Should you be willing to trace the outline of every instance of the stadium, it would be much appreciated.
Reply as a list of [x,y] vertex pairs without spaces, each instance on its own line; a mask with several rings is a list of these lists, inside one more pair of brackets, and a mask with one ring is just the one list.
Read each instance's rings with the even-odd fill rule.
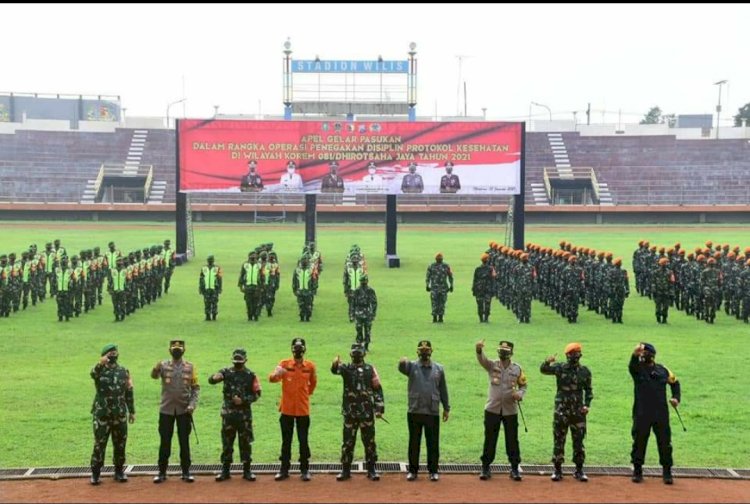
[[[746,501],[750,476],[750,404],[742,398],[750,383],[741,365],[749,326],[728,307],[732,295],[749,304],[748,285],[738,281],[711,324],[671,306],[668,322],[656,323],[653,299],[636,291],[634,252],[644,240],[657,247],[717,250],[720,263],[731,249],[750,247],[750,130],[743,120],[737,127],[712,127],[712,118],[679,117],[671,124],[596,124],[561,121],[502,122],[479,117],[418,117],[415,46],[406,60],[360,62],[295,60],[285,45],[282,114],[251,118],[228,114],[188,118],[125,117],[119,97],[0,93],[0,254],[17,254],[58,239],[69,255],[114,243],[119,250],[150,254],[168,238],[176,246],[170,291],[150,298],[117,324],[106,287],[101,301],[64,321],[53,297],[13,308],[12,265],[3,279],[2,292],[10,312],[1,318],[0,501],[197,501],[354,502],[423,500],[468,501],[638,502],[645,497],[629,487],[633,391],[627,365],[635,345],[645,341],[658,348],[657,361],[669,367],[682,384],[682,402],[671,411],[675,485],[663,491],[656,442],[651,440],[644,467],[650,501]],[[493,242],[512,251],[561,250],[610,252],[630,275],[621,325],[582,305],[573,324],[535,295],[529,323],[519,323],[510,306],[492,300],[488,324],[477,320],[471,277]],[[362,443],[355,444],[352,482],[338,484],[333,475],[341,470],[341,384],[328,365],[339,355],[346,362],[356,335],[341,278],[354,245],[367,260],[366,273],[379,301],[366,361],[377,368],[383,390],[386,422],[376,422],[377,468],[385,476],[376,490],[367,480]],[[401,357],[415,358],[419,341],[431,340],[434,361],[444,365],[452,416],[440,428],[441,490],[406,483],[408,380],[397,369]],[[520,442],[524,483],[512,487],[505,475],[512,469],[500,451],[491,466],[495,480],[479,482],[488,375],[476,362],[475,344],[482,340],[490,358],[502,339],[514,342],[513,360],[522,366],[528,380]],[[582,362],[592,371],[594,395],[585,438],[589,490],[585,494],[573,479],[572,448],[567,443],[563,486],[550,482],[555,381],[539,372],[541,363],[573,341],[582,344]],[[128,429],[125,472],[132,480],[124,487],[112,483],[111,444],[102,471],[103,487],[88,486],[93,388],[90,372],[109,343],[118,344],[121,364],[131,371],[137,420]],[[167,359],[170,340],[185,339],[185,358],[195,364],[201,391],[191,441],[194,486],[180,484],[175,442],[166,485],[150,485],[158,468],[160,383],[149,376],[155,362]],[[318,364],[318,386],[310,401],[311,483],[272,481],[279,468],[279,387],[267,379],[299,336],[307,340],[307,358]],[[253,463],[258,487],[243,486],[238,451],[231,469],[235,478],[219,489],[211,480],[220,468],[222,394],[207,378],[230,364],[235,348],[247,349],[247,366],[257,374],[264,392],[253,406]],[[248,253],[269,242],[278,257],[280,280],[273,316],[250,317],[240,277]],[[318,251],[314,310],[303,322],[292,278],[311,242]],[[454,278],[438,325],[425,288],[425,272],[440,252]],[[204,303],[202,276],[209,254],[223,272],[224,286],[212,319]],[[441,191],[447,160],[464,181],[461,191]],[[257,160],[263,191],[241,181],[250,160]],[[304,181],[292,191],[282,187],[291,161]],[[419,193],[408,190],[411,161],[426,182]],[[375,191],[365,183],[371,159],[383,185]],[[348,189],[326,191],[326,176],[339,176]],[[356,89],[341,84],[342,76],[361,73]]]

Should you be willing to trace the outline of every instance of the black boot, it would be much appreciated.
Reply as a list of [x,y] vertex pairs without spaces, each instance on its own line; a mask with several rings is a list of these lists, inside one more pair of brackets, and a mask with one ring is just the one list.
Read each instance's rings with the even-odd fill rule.
[[125,474],[124,472],[124,468],[121,466],[116,466],[115,469],[114,476],[114,480],[121,483],[127,482],[128,478]]
[[551,480],[557,482],[562,480],[563,478],[561,463],[555,463],[554,466],[554,471],[551,477]]
[[482,465],[482,469],[479,478],[484,481],[489,480],[492,476],[491,471],[489,465]]
[[640,483],[643,481],[643,477],[642,466],[641,464],[634,464],[633,474],[631,479],[635,483]]
[[671,471],[671,467],[669,466],[664,466],[663,469],[663,476],[662,474],[664,484],[671,485],[673,484],[673,477]]
[[370,462],[372,463],[367,463],[367,478],[371,480],[372,481],[379,481],[380,479],[380,474],[376,471],[374,462]]
[[215,481],[219,482],[227,480],[231,478],[230,469],[230,464],[223,464],[221,473],[217,474],[215,477]]
[[100,468],[96,468],[92,467],[90,482],[93,485],[98,485],[101,483],[100,478]]
[[580,465],[576,465],[576,469],[574,474],[574,478],[579,481],[581,482],[585,482],[589,481],[587,476],[583,470],[583,467],[581,463]]
[[195,479],[190,473],[190,471],[189,466],[187,467],[182,467],[182,471],[181,478],[182,481],[188,483],[192,483],[196,480]]
[[339,481],[343,481],[347,480],[351,478],[351,464],[343,464],[342,471],[336,476],[336,480]]
[[435,323],[437,322],[437,317],[438,316],[434,315],[432,317],[432,322]]
[[289,467],[283,464],[282,465],[278,473],[274,476],[275,481],[281,481],[285,480],[289,478]]
[[215,321],[217,316],[217,314],[215,311],[212,315],[212,320]]
[[243,464],[243,479],[247,480],[248,481],[255,481],[256,479],[256,475],[252,472],[250,463],[248,462],[247,462]]
[[519,471],[519,469],[518,464],[512,464],[511,469],[509,476],[511,480],[517,481],[521,481],[522,477]]
[[443,315],[439,315],[438,317],[438,321],[439,323],[443,323]]
[[167,469],[166,465],[159,465],[159,470],[158,475],[154,477],[153,482],[155,484],[159,484],[167,480],[167,475],[166,473]]
[[205,321],[210,321],[211,319],[210,315],[211,314],[207,313],[205,315]]

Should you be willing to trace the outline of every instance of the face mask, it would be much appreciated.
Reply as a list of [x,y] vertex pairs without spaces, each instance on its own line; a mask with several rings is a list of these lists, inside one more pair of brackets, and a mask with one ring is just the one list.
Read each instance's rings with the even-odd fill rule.
[[293,354],[295,358],[299,359],[303,357],[304,353],[304,351],[303,349],[299,347],[295,347],[293,350]]
[[448,175],[452,174],[453,169],[451,168],[447,168],[446,170],[447,174],[450,174]]
[[358,364],[363,362],[364,356],[360,353],[353,353],[352,355],[351,353],[352,361],[353,363]]
[[175,360],[179,360],[182,356],[183,354],[183,350],[180,348],[173,348],[170,353]]
[[234,362],[234,368],[238,370],[243,368],[244,366],[244,362]]
[[423,351],[419,353],[419,356],[420,360],[425,361],[426,361],[430,360],[431,356],[431,352],[427,351]]
[[576,353],[572,354],[567,355],[567,360],[569,364],[574,365],[578,365],[581,355]]
[[510,360],[511,354],[511,352],[505,351],[500,351],[499,354],[500,359],[503,360]]
[[644,363],[652,363],[654,360],[654,356],[650,354],[644,354],[640,356],[639,360]]
[[114,364],[116,363],[118,359],[118,355],[109,355],[108,358],[109,363]]

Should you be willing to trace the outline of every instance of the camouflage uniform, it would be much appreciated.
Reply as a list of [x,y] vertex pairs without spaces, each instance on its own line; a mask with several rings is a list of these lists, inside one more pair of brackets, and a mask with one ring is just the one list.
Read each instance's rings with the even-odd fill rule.
[[[176,264],[176,253],[170,248],[171,241],[165,239],[162,254],[164,271],[163,274],[163,289],[165,294],[167,294],[170,287],[171,278]],[[161,292],[161,288],[159,288],[159,296]]]
[[[96,392],[91,411],[93,416],[94,446],[91,458],[91,466],[92,472],[97,478],[104,463],[106,448],[108,440],[111,433],[113,446],[113,463],[115,467],[115,478],[125,480],[123,469],[126,458],[126,448],[128,425],[128,415],[133,422],[135,413],[132,377],[127,369],[110,360],[107,364],[97,363],[92,369],[90,374],[95,384]],[[116,345],[106,345],[102,352],[102,357],[113,350],[117,350]]]
[[266,306],[267,316],[271,317],[275,302],[276,292],[279,288],[280,284],[280,268],[278,263],[276,254],[272,252],[268,254],[268,260],[264,267],[264,273],[266,281],[266,285],[263,291],[263,304]]
[[520,323],[529,323],[531,314],[531,303],[533,286],[535,282],[536,272],[534,268],[522,257],[522,262],[518,264],[514,275],[515,283],[515,287],[514,291],[517,298],[516,314],[517,318]]
[[292,286],[293,292],[297,298],[299,310],[300,321],[309,321],[312,314],[313,308],[314,296],[317,291],[318,285],[317,275],[314,269],[308,265],[307,260],[303,259],[302,263],[294,272]]
[[[251,404],[259,399],[261,395],[261,388],[257,376],[249,369],[244,366],[246,359],[246,352],[242,349],[236,349],[233,354],[235,366],[221,369],[217,374],[222,376],[217,380],[213,374],[208,381],[212,385],[223,381],[223,400],[221,412],[222,422],[221,436],[222,440],[222,449],[221,460],[223,472],[228,477],[231,464],[233,460],[233,448],[235,437],[238,437],[240,455],[246,479],[255,479],[250,470],[251,456],[251,443],[254,441]],[[240,404],[235,404],[235,398],[239,398]]]
[[123,321],[127,313],[126,297],[127,287],[130,280],[128,271],[124,266],[122,258],[118,258],[116,266],[113,266],[109,271],[108,291],[112,297],[112,301],[115,318],[115,321]]
[[493,295],[493,287],[496,275],[494,268],[488,262],[488,260],[483,259],[482,264],[475,269],[472,286],[472,294],[476,299],[478,316],[480,322],[488,322],[488,318],[490,314]]
[[353,301],[352,297],[354,292],[359,286],[361,277],[365,274],[364,268],[359,261],[359,257],[358,255],[351,258],[351,261],[347,261],[344,269],[343,280],[344,295],[346,296],[348,303],[348,313],[350,322],[354,322],[354,316]]
[[67,322],[73,314],[73,309],[71,299],[71,289],[73,282],[73,270],[68,267],[67,256],[63,256],[58,267],[55,268],[56,284],[56,296],[58,321],[62,321],[64,316]]
[[577,321],[579,302],[580,287],[583,282],[584,274],[574,261],[569,261],[568,265],[562,270],[562,281],[563,287],[562,291],[564,296],[563,308],[562,315],[568,319],[569,323],[574,323]]
[[627,270],[623,269],[618,264],[608,271],[608,280],[610,296],[609,305],[610,315],[613,323],[622,323],[622,318],[624,302],[625,298],[629,297],[629,282]]
[[703,309],[704,307],[703,319],[709,323],[713,323],[716,315],[717,305],[721,302],[720,298],[721,272],[715,266],[712,259],[710,259],[707,266],[700,275],[700,290],[703,296]]
[[213,263],[213,256],[209,256],[208,260],[208,264],[202,267],[199,280],[199,292],[204,298],[204,302],[205,320],[215,320],[218,312],[218,302],[222,289],[222,275],[221,268]]
[[[342,414],[344,418],[341,458],[343,468],[341,480],[348,478],[352,462],[357,430],[360,430],[365,452],[365,457],[368,469],[373,471],[377,458],[375,438],[375,414],[384,414],[384,398],[379,376],[375,367],[362,361],[357,363],[342,363],[336,360],[331,367],[331,373],[340,375],[343,380]],[[352,352],[363,352],[363,347],[358,344],[352,344]]]
[[750,318],[750,260],[748,260],[739,276],[740,280],[739,283],[742,302],[740,317],[745,323],[748,323]]
[[674,274],[664,264],[652,270],[652,279],[651,289],[652,295],[655,302],[656,310],[657,323],[666,323],[670,304],[672,299],[672,291],[675,280]]
[[249,256],[249,261],[244,263],[241,268],[238,285],[244,293],[248,321],[253,320],[257,321],[260,313],[262,292],[265,280],[263,267],[257,261],[257,256],[252,252]]
[[369,351],[369,346],[371,339],[371,326],[376,316],[377,310],[377,297],[374,290],[368,286],[368,277],[365,275],[360,278],[361,285],[352,293],[352,305],[356,322],[356,341],[364,345],[365,351]]
[[586,433],[586,413],[593,398],[591,383],[591,373],[587,367],[578,364],[578,362],[554,363],[547,360],[542,363],[540,370],[542,374],[556,376],[557,390],[555,398],[555,407],[553,425],[554,448],[552,461],[557,470],[564,462],[564,448],[568,429],[570,429],[573,445],[573,460],[579,471],[585,460],[585,453],[584,440]]
[[426,277],[426,290],[431,293],[431,299],[433,322],[442,322],[445,310],[445,306],[447,299],[447,293],[453,291],[453,275],[450,266],[446,263],[442,262],[442,255],[436,256],[436,261],[427,268]]

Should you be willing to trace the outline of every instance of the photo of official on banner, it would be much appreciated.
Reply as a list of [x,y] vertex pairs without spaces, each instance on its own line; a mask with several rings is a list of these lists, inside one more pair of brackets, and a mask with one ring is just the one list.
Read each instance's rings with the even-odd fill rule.
[[277,121],[208,120],[180,120],[178,124],[180,191],[299,193],[466,194],[491,194],[508,195],[520,193],[520,176],[522,123],[501,122]]

